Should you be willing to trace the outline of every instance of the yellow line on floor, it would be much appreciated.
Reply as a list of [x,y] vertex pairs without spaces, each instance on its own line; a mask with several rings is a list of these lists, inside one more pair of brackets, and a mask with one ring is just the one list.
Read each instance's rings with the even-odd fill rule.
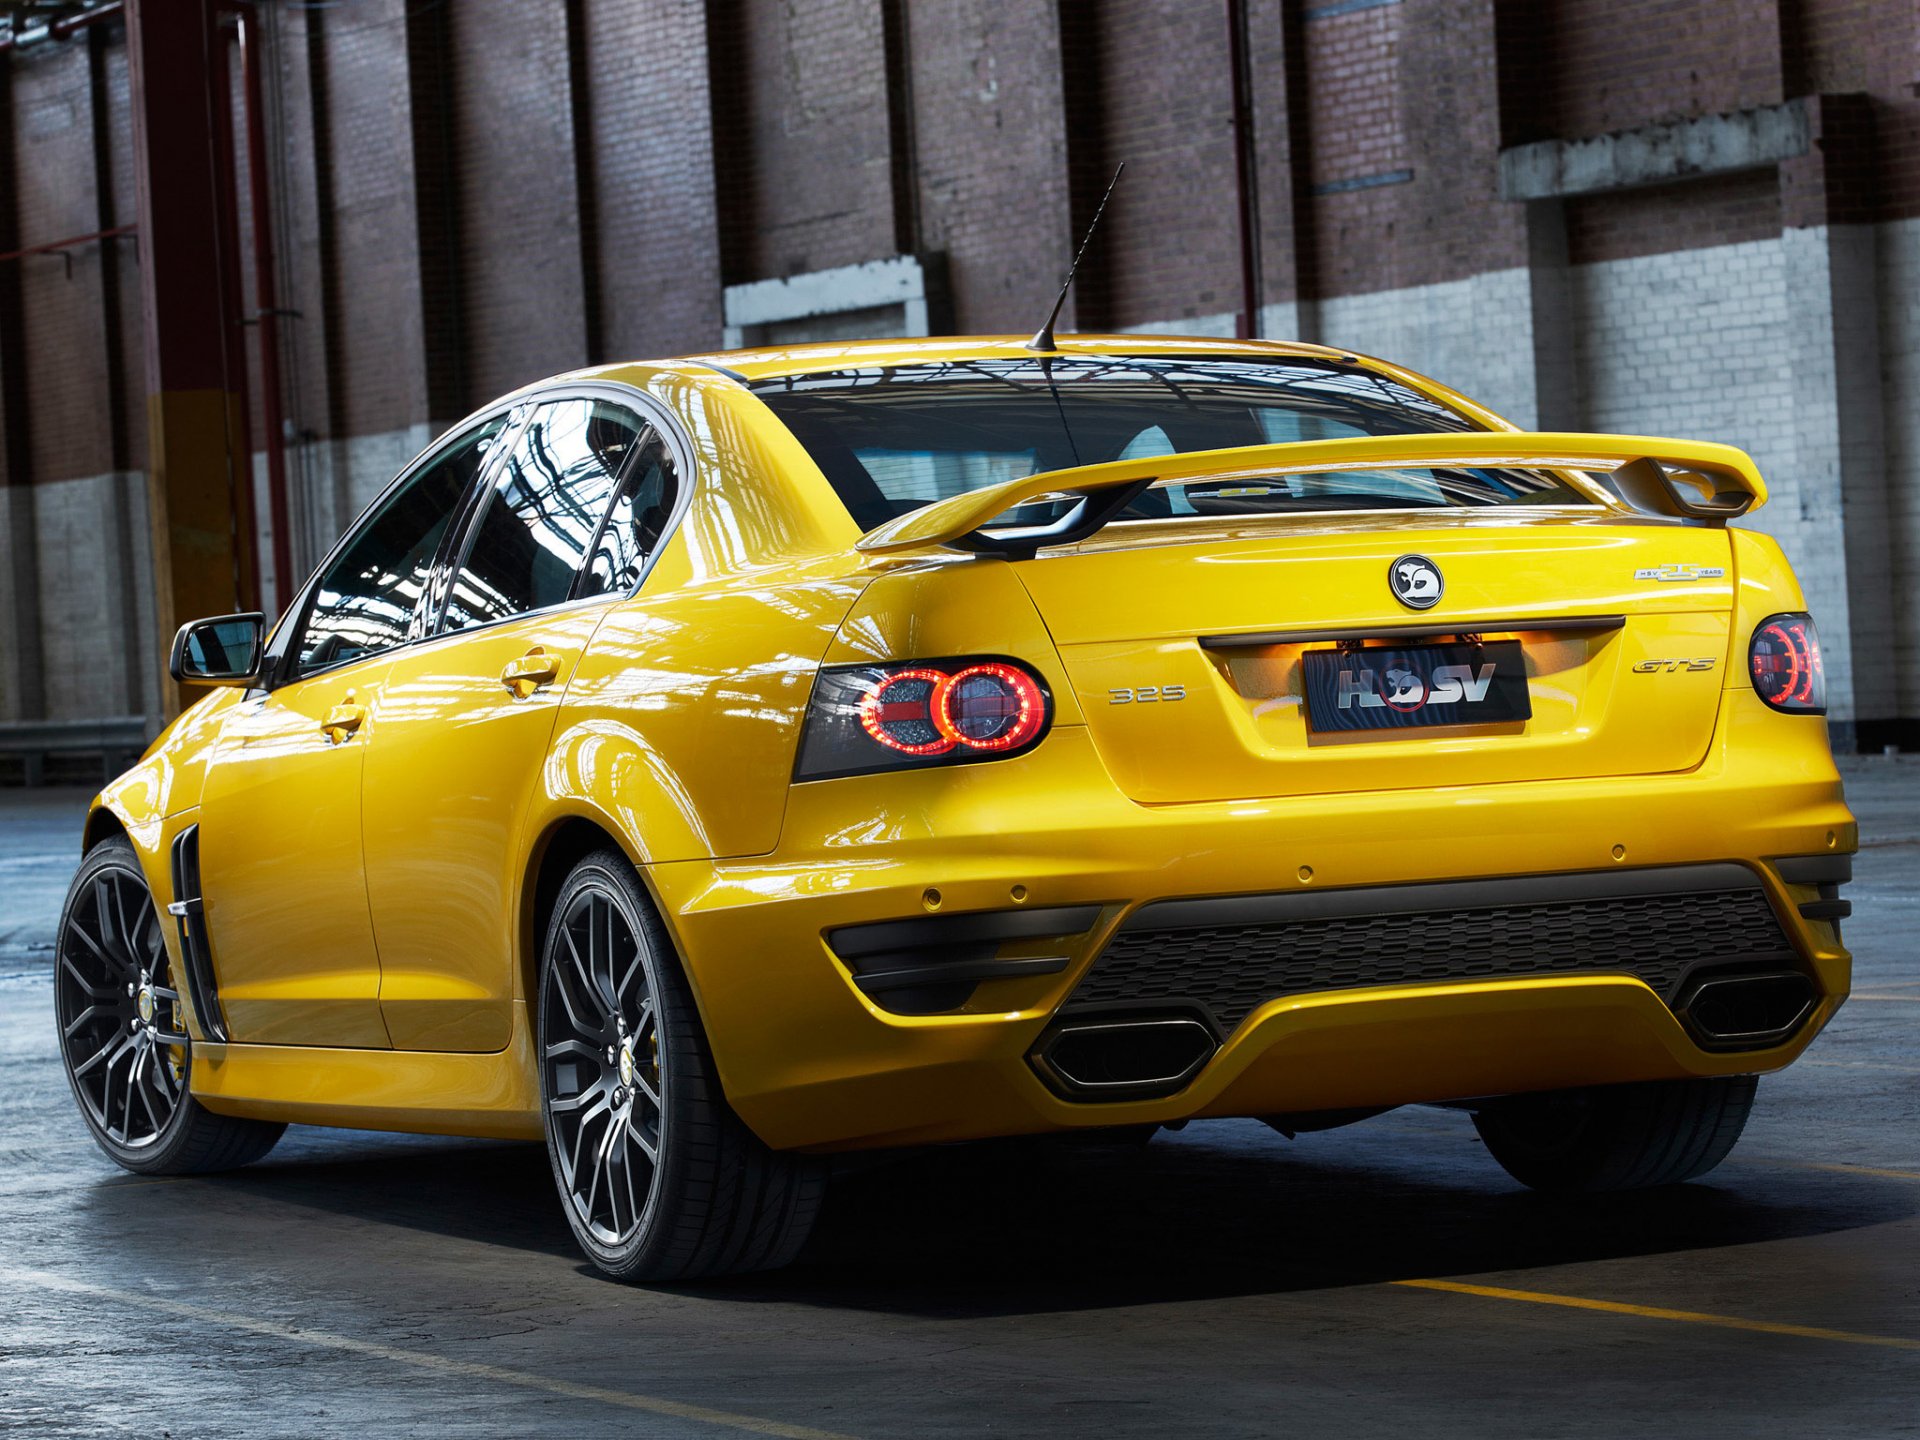
[[1920,1181],[1920,1171],[1877,1167],[1841,1162],[1815,1162],[1742,1156],[1736,1155],[1726,1163],[1730,1165],[1820,1171],[1840,1174]]
[[1896,1169],[1877,1168],[1838,1162],[1799,1162],[1801,1167],[1838,1173],[1920,1181],[1920,1172]]
[[1920,995],[1894,994],[1855,991],[1851,993],[1849,1000],[1903,1003],[1920,1003]]
[[1879,1335],[1616,1302],[1431,1279],[1414,1279],[1388,1282],[1399,1286],[1526,1303],[1576,1309],[1753,1332],[1920,1352],[1920,1339]]
[[597,1386],[582,1384],[505,1367],[467,1361],[304,1327],[298,1328],[268,1320],[168,1299],[145,1292],[97,1285],[46,1272],[0,1266],[0,1280],[172,1313],[187,1318],[247,1331],[296,1344],[362,1355],[435,1373],[538,1390],[555,1395],[787,1440],[851,1440],[837,1433]]
[[1881,1062],[1850,1061],[1814,1059],[1802,1059],[1799,1064],[1817,1067],[1860,1069],[1908,1074],[1920,1074],[1920,1066],[1910,1066]]

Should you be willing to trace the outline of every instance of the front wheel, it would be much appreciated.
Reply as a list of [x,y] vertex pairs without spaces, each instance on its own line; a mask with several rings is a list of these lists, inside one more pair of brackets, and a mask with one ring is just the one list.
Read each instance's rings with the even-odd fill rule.
[[1756,1093],[1756,1076],[1739,1076],[1622,1085],[1509,1097],[1486,1104],[1475,1115],[1475,1125],[1492,1156],[1516,1179],[1534,1189],[1552,1192],[1593,1192],[1648,1188],[1682,1183],[1709,1172],[1725,1158],[1741,1135]]
[[120,1166],[142,1174],[184,1174],[236,1168],[264,1156],[284,1133],[285,1125],[218,1115],[205,1109],[189,1092],[192,1042],[185,1027],[183,1002],[164,940],[163,922],[131,843],[120,836],[98,844],[82,861],[64,904],[56,942],[55,1009],[65,1072],[86,1124],[101,1149]]
[[550,1164],[572,1229],[586,1255],[607,1274],[626,1280],[663,1281],[776,1268],[789,1262],[808,1235],[821,1202],[826,1168],[817,1158],[773,1152],[754,1136],[727,1106],[698,1014],[667,935],[624,854],[609,849],[589,856],[572,870],[557,899],[543,944],[538,1015],[542,1099]]

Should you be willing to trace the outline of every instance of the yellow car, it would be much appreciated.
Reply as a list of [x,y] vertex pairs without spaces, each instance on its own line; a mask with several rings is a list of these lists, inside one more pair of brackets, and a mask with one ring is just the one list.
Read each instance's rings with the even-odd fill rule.
[[1520,431],[1457,393],[1392,364],[1306,344],[1118,336],[829,344],[600,368],[531,386],[463,420],[399,476],[322,563],[269,636],[257,614],[186,625],[170,660],[178,680],[216,686],[95,802],[57,944],[59,1041],[84,1120],[113,1160],[145,1173],[233,1167],[266,1154],[287,1122],[545,1140],[568,1219],[588,1256],[620,1277],[685,1277],[784,1264],[808,1233],[832,1152],[1238,1115],[1295,1133],[1422,1102],[1470,1109],[1494,1158],[1529,1186],[1577,1190],[1677,1183],[1716,1165],[1739,1135],[1760,1075],[1795,1060],[1847,996],[1850,963],[1838,930],[1856,834],[1828,748],[1819,644],[1794,577],[1770,538],[1729,524],[1766,498],[1750,459],[1717,443]]

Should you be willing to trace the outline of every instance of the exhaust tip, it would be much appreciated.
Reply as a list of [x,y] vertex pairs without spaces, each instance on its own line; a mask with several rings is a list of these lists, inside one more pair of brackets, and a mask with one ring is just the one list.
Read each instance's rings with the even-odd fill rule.
[[1796,1032],[1813,1011],[1818,996],[1809,977],[1797,972],[1778,972],[1765,974],[1725,976],[1702,980],[1690,990],[1679,1010],[1698,1041],[1712,1049],[1759,1049],[1783,1041]]
[[1125,1100],[1169,1095],[1184,1087],[1210,1060],[1220,1045],[1211,1024],[1190,1013],[1065,1020],[1050,1030],[1030,1057],[1038,1072],[1058,1094],[1077,1100]]

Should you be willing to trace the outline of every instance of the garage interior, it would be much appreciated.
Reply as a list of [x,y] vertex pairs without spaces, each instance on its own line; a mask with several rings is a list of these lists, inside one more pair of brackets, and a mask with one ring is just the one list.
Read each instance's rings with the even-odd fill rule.
[[[1407,1426],[1435,1436],[1904,1434],[1920,1411],[1920,972],[1920,307],[1920,14],[1903,0],[0,0],[0,1134],[1,1427],[53,1435],[186,1434],[1340,1434]],[[1070,252],[1120,161],[1127,167],[1059,328],[1297,339],[1346,346],[1430,372],[1526,427],[1695,436],[1750,449],[1775,492],[1755,522],[1787,547],[1828,650],[1832,736],[1860,822],[1853,999],[1808,1060],[1768,1082],[1738,1156],[1683,1192],[1544,1202],[1504,1178],[1459,1112],[1406,1108],[1349,1130],[1287,1138],[1252,1121],[1202,1122],[1177,1133],[922,1151],[841,1176],[818,1235],[791,1271],[694,1288],[611,1286],[575,1256],[538,1147],[295,1128],[270,1165],[205,1180],[123,1176],[86,1142],[51,1050],[51,944],[88,794],[179,713],[165,648],[183,619],[254,607],[270,615],[405,461],[476,406],[540,376],[606,361],[875,334],[1030,333],[1051,306]]]

